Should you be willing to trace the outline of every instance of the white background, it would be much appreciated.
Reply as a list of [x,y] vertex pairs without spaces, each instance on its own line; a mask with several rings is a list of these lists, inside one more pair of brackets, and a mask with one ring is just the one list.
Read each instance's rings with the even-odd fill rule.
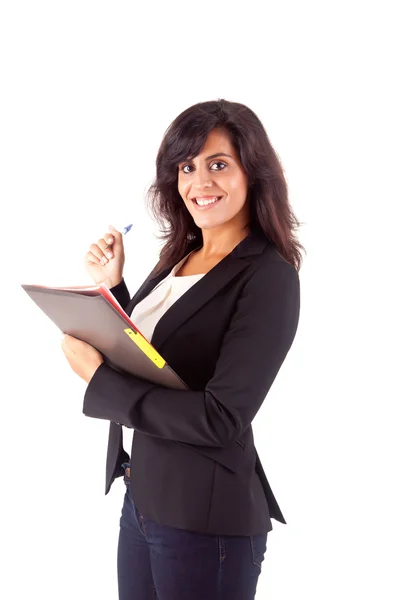
[[106,232],[109,222],[119,229],[131,221],[136,226],[126,237],[126,280],[132,295],[156,263],[159,246],[156,226],[144,208],[144,194],[154,175],[156,154],[165,129],[180,112],[196,102],[221,98],[245,103],[259,115],[284,166],[294,212],[304,224],[298,234],[307,251],[300,274],[302,290],[301,318],[295,342],[253,425],[256,443],[269,479],[288,524],[274,522],[256,598],[262,600],[399,599],[399,561],[399,390],[397,370],[399,361],[398,222],[399,108],[395,2],[254,2],[140,3],[75,0],[23,2],[3,2],[0,13],[1,105],[0,157],[1,229],[1,564],[0,597],[9,600],[27,598],[116,600],[116,547],[124,487],[120,478],[107,497],[103,494],[108,423],[81,415],[85,383],[72,372],[61,350],[60,333],[19,287],[21,283],[72,285],[90,283],[81,263],[88,246]]

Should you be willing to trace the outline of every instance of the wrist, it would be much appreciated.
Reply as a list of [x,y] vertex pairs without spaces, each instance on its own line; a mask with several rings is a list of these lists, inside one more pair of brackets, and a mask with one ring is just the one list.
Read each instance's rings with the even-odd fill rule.
[[103,283],[110,289],[117,286],[118,285],[122,282],[122,276],[118,277],[120,278],[110,279],[106,279]]
[[94,363],[87,371],[82,377],[86,382],[88,385],[100,366],[104,363],[104,360],[99,360]]

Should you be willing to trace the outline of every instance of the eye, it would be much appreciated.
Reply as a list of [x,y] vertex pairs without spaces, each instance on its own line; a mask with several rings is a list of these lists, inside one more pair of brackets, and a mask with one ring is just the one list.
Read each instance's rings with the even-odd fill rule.
[[[221,161],[216,161],[218,162],[214,162],[211,166],[212,167],[216,165],[222,165],[223,167],[222,169],[218,168],[219,169],[211,169],[215,171],[215,170],[219,171],[224,169],[226,165],[225,163]],[[184,169],[189,168],[187,167],[191,168],[191,165],[186,164],[181,167],[181,171],[186,174],[190,173]]]
[[[218,165],[223,165],[224,168],[226,165],[225,163],[221,161],[218,161],[212,164],[214,165],[211,166]],[[222,169],[218,169],[218,171],[220,170],[224,170]]]

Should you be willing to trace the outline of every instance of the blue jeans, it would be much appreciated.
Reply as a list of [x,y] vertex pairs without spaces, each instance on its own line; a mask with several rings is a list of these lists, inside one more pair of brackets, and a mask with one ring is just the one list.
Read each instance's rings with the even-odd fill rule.
[[[125,471],[124,480],[126,489],[120,521],[120,529],[118,545],[118,578],[119,600],[254,600],[262,563],[266,550],[267,534],[251,536],[222,536],[198,533],[159,524],[141,514],[136,508],[129,492],[130,479]],[[123,464],[125,470],[129,463]]]

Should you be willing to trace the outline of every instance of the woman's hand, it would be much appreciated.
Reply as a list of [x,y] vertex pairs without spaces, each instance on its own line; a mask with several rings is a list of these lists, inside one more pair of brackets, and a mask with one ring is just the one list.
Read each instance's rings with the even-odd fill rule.
[[93,243],[84,258],[84,265],[87,272],[96,284],[105,283],[109,289],[121,282],[125,259],[124,250],[121,232],[117,231],[114,227],[110,226],[109,229],[111,233],[106,233],[103,238],[99,239],[97,243]]
[[88,383],[89,383],[98,367],[104,362],[102,355],[92,346],[70,335],[65,335],[62,339],[62,349],[73,371]]

